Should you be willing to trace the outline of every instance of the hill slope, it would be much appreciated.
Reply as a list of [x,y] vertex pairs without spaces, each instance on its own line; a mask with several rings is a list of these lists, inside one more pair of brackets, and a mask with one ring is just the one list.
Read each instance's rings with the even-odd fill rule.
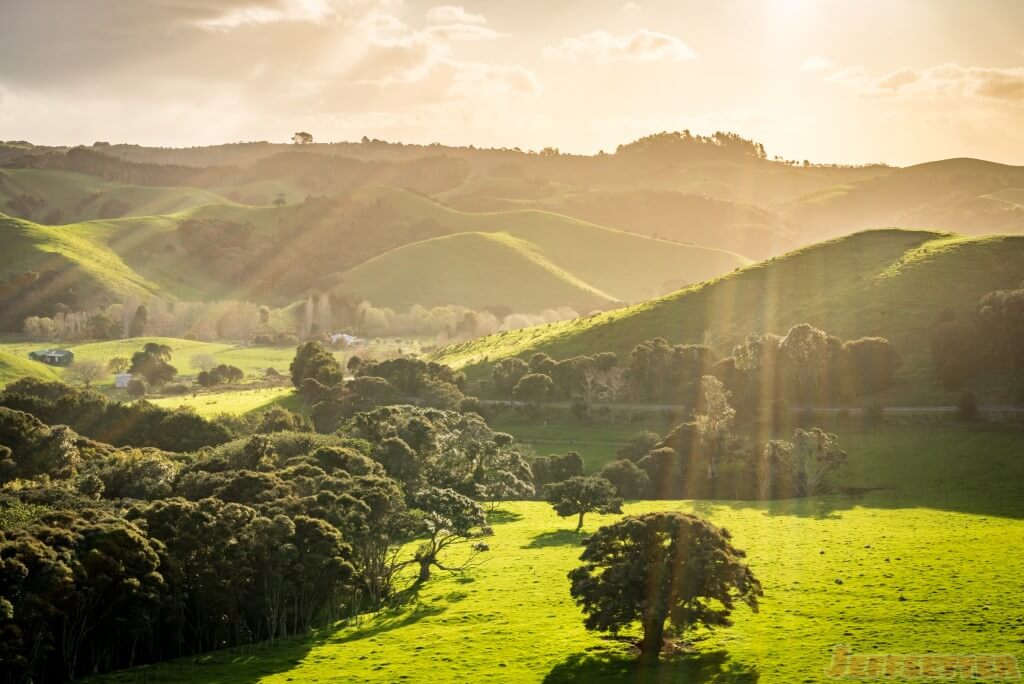
[[17,380],[28,377],[49,381],[59,380],[58,374],[52,368],[41,363],[30,360],[0,349],[0,388]]
[[556,358],[608,350],[625,356],[640,341],[661,335],[675,344],[708,341],[724,355],[749,332],[785,333],[791,326],[805,321],[841,337],[881,336],[892,340],[903,359],[895,392],[904,400],[919,399],[933,391],[928,346],[930,330],[945,308],[963,314],[974,309],[980,296],[994,289],[1016,286],[1024,277],[1024,236],[968,237],[922,231],[890,229],[864,232],[803,249],[642,304],[577,320],[509,332],[438,350],[434,359],[466,369],[472,376],[483,377],[491,364],[502,358],[544,351]]
[[[362,294],[378,305],[453,303],[451,296],[422,289],[440,278],[438,270],[422,260],[407,262],[405,253],[393,257],[404,268],[426,269],[398,299],[396,287],[387,283],[399,266],[378,263],[346,276],[345,272],[393,249],[427,239],[464,233],[506,233],[501,244],[494,239],[478,273],[451,274],[452,287],[487,288],[487,269],[507,269],[510,256],[520,265],[520,286],[536,276],[536,267],[573,285],[528,302],[544,308],[571,305],[593,307],[616,301],[639,301],[683,285],[727,272],[748,262],[734,253],[660,241],[545,212],[525,211],[473,214],[452,210],[416,193],[388,188],[377,188],[332,198],[316,198],[301,204],[279,207],[257,207],[226,203],[203,205],[168,215],[96,220],[54,227],[6,217],[0,225],[8,248],[0,257],[0,275],[22,274],[31,271],[52,271],[77,292],[80,306],[132,294],[152,293],[189,300],[241,299],[285,305],[313,289],[329,289],[344,281],[358,282]],[[457,248],[448,258],[457,259],[470,238],[418,248],[429,250],[432,258],[440,256],[439,247]],[[510,286],[517,281],[508,270]]]
[[154,215],[172,213],[207,204],[227,202],[224,197],[202,189],[187,187],[161,187],[132,185],[108,181],[86,174],[48,169],[0,169],[0,210],[8,214],[50,225],[71,223],[101,218]]

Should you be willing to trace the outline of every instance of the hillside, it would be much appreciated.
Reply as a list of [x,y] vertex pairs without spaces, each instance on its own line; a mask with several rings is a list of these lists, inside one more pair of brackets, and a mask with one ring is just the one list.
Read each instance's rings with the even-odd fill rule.
[[50,367],[4,350],[0,350],[0,388],[19,379],[28,377],[42,380],[51,381],[59,379],[58,373]]
[[[473,213],[454,211],[413,193],[385,189],[374,192],[378,200],[412,220],[430,220],[445,232],[472,231],[478,236],[416,243],[385,254],[342,275],[341,287],[382,305],[405,306],[421,298],[441,305],[472,300],[506,304],[520,311],[538,311],[525,307],[530,301],[543,307],[583,305],[588,309],[614,301],[639,301],[681,286],[725,273],[750,262],[733,252],[659,241],[546,212],[527,210],[505,212]],[[551,276],[572,281],[572,288],[582,288],[587,294],[564,293],[547,289]],[[536,280],[532,272],[539,268],[547,273]],[[474,248],[484,251],[467,259],[459,254],[471,255]],[[492,236],[485,243],[483,233]]]
[[0,169],[0,210],[10,215],[51,225],[72,223],[95,219],[168,214],[203,205],[227,202],[225,198],[209,191],[188,187],[158,187],[133,185],[103,180],[95,176],[67,171],[28,168],[24,169]]
[[433,358],[465,369],[473,377],[482,378],[497,359],[543,351],[556,358],[607,350],[626,356],[635,344],[658,335],[674,343],[708,342],[724,355],[749,332],[785,333],[793,324],[807,322],[840,337],[883,336],[892,341],[903,360],[892,397],[903,402],[935,398],[934,375],[930,370],[929,331],[946,308],[960,314],[973,311],[980,297],[991,290],[1016,286],[1024,277],[1024,236],[969,237],[922,231],[891,229],[865,232],[808,247],[649,302],[577,320],[512,331],[442,349]]
[[[173,214],[88,221],[56,227],[5,217],[0,222],[6,248],[0,259],[0,276],[13,276],[32,271],[54,274],[61,287],[73,289],[78,307],[128,296],[153,294],[186,300],[240,299],[284,306],[312,290],[340,287],[371,299],[375,304],[393,306],[456,303],[455,288],[484,288],[477,300],[486,303],[503,303],[525,312],[566,305],[589,309],[617,301],[639,301],[683,285],[721,274],[748,263],[742,256],[727,252],[663,242],[545,212],[523,211],[474,214],[452,210],[416,193],[390,188],[375,188],[331,198],[315,198],[297,205],[258,207],[227,203],[202,205]],[[486,258],[460,259],[472,238],[422,245],[375,262],[373,258],[422,240],[470,232],[507,234],[506,240],[490,239]],[[408,257],[426,249],[434,258],[450,246],[447,264],[462,263],[462,268],[442,276],[437,262]],[[498,300],[486,293],[488,274],[507,273],[505,292],[513,296]],[[516,292],[511,283],[525,284],[539,277],[532,299]],[[410,286],[399,292],[391,281],[399,268]],[[559,280],[569,283],[565,289],[553,288]],[[439,284],[447,278],[451,286],[447,291]]]
[[1024,167],[1011,166],[974,159],[947,159],[894,170],[887,174],[829,187],[790,202],[780,208],[780,214],[809,236],[825,238],[865,229],[896,225],[912,226],[965,233],[1024,232],[1024,207],[1019,203],[1024,189]]

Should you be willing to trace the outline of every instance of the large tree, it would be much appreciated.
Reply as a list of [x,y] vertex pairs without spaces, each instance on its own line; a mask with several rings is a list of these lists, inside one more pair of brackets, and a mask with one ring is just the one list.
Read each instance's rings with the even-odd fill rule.
[[[457,572],[469,566],[477,553],[487,550],[486,545],[476,540],[485,535],[485,513],[477,502],[453,490],[434,487],[426,487],[415,494],[415,505],[419,516],[414,526],[415,533],[424,539],[415,551],[414,560],[419,565],[418,584],[430,580],[432,567],[451,572]],[[472,553],[458,565],[443,565],[440,556],[451,546],[464,544],[472,542]]]
[[584,564],[569,573],[571,594],[586,615],[584,623],[588,629],[616,632],[639,622],[643,635],[640,646],[642,659],[657,661],[663,645],[666,622],[681,636],[697,626],[713,627],[731,625],[730,615],[737,601],[744,603],[756,612],[762,591],[760,584],[743,560],[745,553],[733,546],[729,532],[697,516],[679,512],[658,512],[637,516],[630,516],[615,524],[601,528],[587,540],[585,549],[580,559]]
[[546,499],[560,517],[578,516],[575,532],[579,532],[583,525],[585,513],[592,512],[605,514],[612,513],[621,513],[621,500],[617,495],[615,487],[606,478],[595,476],[575,476],[566,480],[548,485],[545,491]]

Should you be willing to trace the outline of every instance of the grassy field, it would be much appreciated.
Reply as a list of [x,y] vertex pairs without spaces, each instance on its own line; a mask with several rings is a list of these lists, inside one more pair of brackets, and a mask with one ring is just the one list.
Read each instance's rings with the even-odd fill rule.
[[18,355],[5,350],[0,350],[0,388],[23,377],[31,377],[43,380],[56,380],[60,377],[58,372],[49,366],[27,359],[22,355]]
[[[41,342],[0,342],[0,351],[57,374],[62,375],[63,369],[50,368],[34,362],[28,362],[25,358],[30,351],[55,346],[69,349],[74,352],[77,360],[94,360],[106,363],[113,357],[130,358],[134,352],[141,350],[146,343],[153,342],[168,345],[172,350],[171,364],[183,375],[194,375],[197,371],[190,366],[190,358],[199,354],[211,354],[217,362],[236,366],[249,375],[262,375],[266,368],[271,367],[286,375],[295,354],[295,347],[275,347],[251,346],[196,341],[177,338],[145,337],[82,344],[60,345]],[[108,378],[100,385],[112,385],[114,379]],[[344,360],[339,353],[339,359]]]
[[[1024,562],[1018,546],[1024,530],[1024,507],[1020,483],[1024,477],[1024,433],[939,426],[929,429],[888,428],[842,434],[852,459],[843,483],[871,490],[857,497],[838,496],[762,503],[735,501],[632,502],[627,513],[671,509],[698,512],[729,528],[765,587],[760,614],[738,609],[734,628],[700,636],[692,653],[667,661],[657,669],[637,670],[626,644],[584,631],[580,613],[569,597],[566,573],[577,564],[580,538],[543,503],[509,503],[492,516],[495,532],[486,563],[463,577],[440,577],[428,583],[410,605],[321,631],[311,637],[125,672],[103,679],[110,682],[548,682],[758,682],[765,684],[826,681],[833,647],[842,644],[861,654],[1007,654],[1024,658],[1024,623],[1016,598]],[[617,516],[589,516],[584,532],[615,520]]]
[[211,417],[221,414],[239,415],[268,408],[273,405],[283,405],[288,408],[295,409],[298,402],[294,394],[293,388],[289,386],[251,389],[237,389],[153,398],[148,401],[164,408],[188,407],[194,409],[200,416]]
[[[784,334],[794,324],[806,322],[846,339],[877,335],[890,339],[903,360],[892,393],[880,398],[885,403],[953,403],[955,398],[937,388],[929,350],[931,329],[945,308],[962,315],[974,311],[981,296],[994,289],[1016,287],[1024,277],[1024,236],[963,237],[929,232],[892,229],[866,232],[808,247],[649,302],[581,319],[506,332],[439,350],[432,358],[464,369],[471,379],[486,378],[490,365],[502,358],[544,351],[556,358],[611,350],[624,359],[638,342],[660,336],[674,343],[709,343],[722,355],[728,355],[735,344],[752,331]],[[991,399],[1013,402],[1012,388],[1000,386],[1000,378],[991,378]]]

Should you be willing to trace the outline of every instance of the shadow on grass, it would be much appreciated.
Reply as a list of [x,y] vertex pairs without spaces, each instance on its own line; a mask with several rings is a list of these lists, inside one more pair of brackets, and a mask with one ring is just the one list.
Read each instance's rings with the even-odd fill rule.
[[705,683],[728,684],[755,684],[760,677],[755,668],[731,660],[725,651],[693,653],[667,658],[656,664],[642,664],[631,654],[609,651],[591,651],[572,655],[554,667],[543,680],[543,684],[558,684],[598,682],[612,684],[696,684]]
[[516,522],[524,518],[521,514],[501,509],[493,509],[495,510],[488,511],[486,515],[487,523],[490,525],[502,524]]
[[556,531],[542,533],[534,537],[529,543],[521,548],[545,548],[557,546],[582,546],[583,542],[586,538],[585,534],[575,532],[571,530],[560,530]]
[[417,603],[410,606],[404,606],[394,609],[388,609],[378,613],[363,626],[358,627],[349,632],[328,640],[332,643],[346,643],[376,636],[389,631],[414,624],[425,618],[437,615],[447,610],[447,606],[441,605],[429,605],[421,603]]

